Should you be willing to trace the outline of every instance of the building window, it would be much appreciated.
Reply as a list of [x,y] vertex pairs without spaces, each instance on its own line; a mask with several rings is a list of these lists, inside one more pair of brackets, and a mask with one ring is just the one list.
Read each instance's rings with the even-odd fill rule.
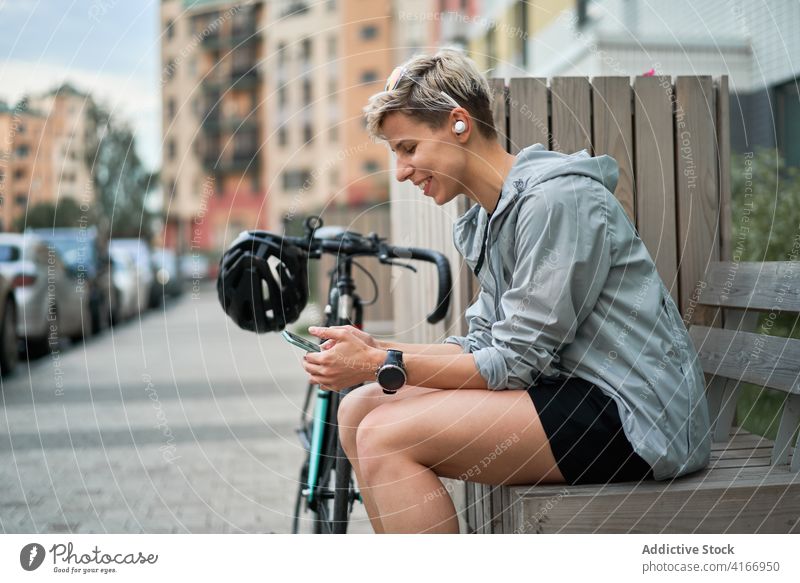
[[18,206],[25,206],[27,203],[27,196],[24,194],[17,194],[15,198],[15,204]]
[[284,0],[284,8],[282,12],[282,16],[295,16],[300,15],[307,12],[309,9],[308,3],[301,0]]
[[165,32],[167,40],[171,40],[173,38],[174,34],[174,28],[175,24],[174,20],[168,20],[165,27]]
[[304,188],[304,185],[310,184],[311,174],[309,170],[291,170],[283,173],[283,190],[290,190]]
[[301,43],[301,51],[300,56],[302,63],[307,63],[311,61],[312,55],[312,42],[310,38],[304,38]]
[[368,160],[364,162],[362,167],[365,174],[374,174],[380,170],[380,165],[374,160]]
[[167,146],[168,154],[168,159],[172,161],[176,158],[176,149],[177,151],[175,140],[171,138],[168,142]]
[[335,60],[337,49],[337,38],[334,36],[330,36],[328,39],[328,46],[326,58],[329,62]]
[[361,28],[360,32],[360,36],[362,40],[372,40],[378,36],[378,30],[376,26],[372,25],[366,25]]
[[29,149],[27,145],[21,145],[16,148],[15,153],[16,157],[21,158],[25,158],[27,157],[29,153]]
[[311,79],[307,77],[303,79],[303,86],[302,90],[303,92],[302,96],[303,102],[304,107],[310,105],[312,98],[312,88]]
[[378,74],[373,70],[371,70],[362,72],[361,79],[361,83],[367,84],[372,83],[378,80]]
[[171,80],[174,76],[176,67],[176,63],[174,59],[170,59],[167,64],[163,71],[163,76],[166,81]]
[[14,173],[14,179],[16,180],[20,180],[24,178],[25,174],[23,169],[16,169]]
[[310,144],[313,140],[313,129],[311,123],[305,123],[303,127],[303,140],[304,144]]
[[329,137],[330,141],[336,141],[338,138],[338,126],[335,124],[330,126],[329,131]]
[[278,129],[278,142],[279,146],[286,146],[288,142],[288,133],[285,126],[281,125]]
[[176,113],[176,103],[174,98],[169,98],[167,102],[167,113],[169,118],[172,119],[175,117]]
[[286,42],[280,42],[277,47],[277,51],[278,65],[283,67],[286,63]]

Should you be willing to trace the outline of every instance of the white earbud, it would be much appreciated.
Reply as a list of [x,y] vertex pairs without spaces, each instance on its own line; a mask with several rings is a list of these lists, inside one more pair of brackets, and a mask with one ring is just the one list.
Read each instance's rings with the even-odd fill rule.
[[460,120],[458,120],[454,125],[454,132],[459,135],[465,132],[466,130],[466,125],[464,121]]

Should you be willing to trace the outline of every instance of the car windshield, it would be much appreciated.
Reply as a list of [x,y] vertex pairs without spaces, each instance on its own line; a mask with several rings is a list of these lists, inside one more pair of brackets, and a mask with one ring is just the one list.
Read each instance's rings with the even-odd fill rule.
[[20,251],[18,247],[14,245],[0,244],[0,262],[14,262],[20,260]]
[[94,248],[91,240],[87,239],[82,240],[70,237],[53,237],[49,239],[63,258],[64,263],[71,266],[83,265],[86,266],[93,266],[95,262],[95,257]]

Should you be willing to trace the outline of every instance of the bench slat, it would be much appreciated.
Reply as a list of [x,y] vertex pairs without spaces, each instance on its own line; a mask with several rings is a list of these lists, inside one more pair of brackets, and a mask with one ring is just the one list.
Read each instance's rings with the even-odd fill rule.
[[698,302],[705,305],[761,311],[782,311],[792,313],[800,313],[800,261],[774,261],[772,262],[714,262],[710,264],[705,280],[706,284],[701,293]]
[[514,532],[567,533],[608,532],[612,533],[645,532],[683,533],[687,532],[708,533],[779,533],[800,532],[800,523],[796,517],[800,516],[800,476],[783,466],[704,470],[673,481],[577,486],[519,486],[510,488],[514,507]]
[[795,394],[800,394],[800,340],[701,326],[691,326],[689,333],[698,352],[704,372],[709,374],[763,386]]

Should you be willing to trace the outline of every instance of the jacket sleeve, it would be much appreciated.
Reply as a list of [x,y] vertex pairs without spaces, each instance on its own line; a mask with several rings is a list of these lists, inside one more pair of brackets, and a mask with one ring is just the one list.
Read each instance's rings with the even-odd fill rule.
[[592,180],[570,176],[554,180],[536,192],[527,194],[517,203],[520,207],[514,234],[515,265],[510,286],[501,298],[502,318],[491,326],[491,343],[474,352],[476,366],[491,390],[526,388],[532,385],[538,374],[548,377],[558,376],[559,348],[572,342],[581,323],[592,311],[607,279],[611,260],[610,237],[608,233],[606,189]]
[[482,287],[478,297],[465,311],[465,319],[468,325],[468,331],[467,336],[449,336],[443,341],[446,343],[452,343],[460,345],[464,353],[474,352],[480,348],[491,344],[491,330],[492,298]]

